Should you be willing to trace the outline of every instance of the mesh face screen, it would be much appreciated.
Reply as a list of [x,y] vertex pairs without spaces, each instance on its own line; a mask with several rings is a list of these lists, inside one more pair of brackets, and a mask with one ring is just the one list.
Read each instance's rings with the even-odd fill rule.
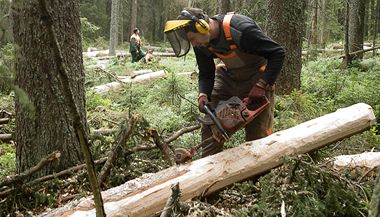
[[190,43],[187,38],[186,35],[185,29],[183,28],[179,28],[179,29],[168,32],[166,32],[167,37],[171,45],[176,56],[179,57],[186,55],[189,51],[190,47]]

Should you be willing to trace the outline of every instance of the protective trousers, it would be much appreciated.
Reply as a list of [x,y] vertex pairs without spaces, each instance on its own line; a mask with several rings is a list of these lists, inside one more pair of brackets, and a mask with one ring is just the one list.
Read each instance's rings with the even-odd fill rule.
[[[211,97],[211,107],[215,108],[220,100],[227,100],[233,96],[237,96],[243,100],[248,94],[251,89],[263,75],[258,69],[255,73],[251,71],[250,75],[240,73],[248,73],[243,71],[233,72],[228,71],[224,64],[220,64],[216,67],[214,87]],[[249,141],[265,137],[272,133],[274,114],[274,86],[267,86],[267,97],[270,101],[270,105],[255,118],[252,122],[245,126],[245,140]],[[215,142],[213,145],[206,147],[202,153],[202,157],[203,157],[215,154],[223,150],[224,143]],[[209,126],[203,126],[201,130],[202,141],[213,135]]]
[[132,61],[132,63],[137,62],[145,56],[145,54],[139,49],[135,51],[131,51]]

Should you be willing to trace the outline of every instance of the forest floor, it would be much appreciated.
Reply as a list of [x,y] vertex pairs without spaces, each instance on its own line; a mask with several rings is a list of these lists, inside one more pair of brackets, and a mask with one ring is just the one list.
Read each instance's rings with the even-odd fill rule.
[[[92,133],[100,129],[112,129],[117,132],[123,122],[127,121],[132,114],[139,114],[138,123],[127,143],[120,152],[110,174],[104,184],[103,190],[116,186],[147,173],[155,173],[170,166],[158,148],[127,154],[130,149],[142,144],[154,144],[147,129],[156,129],[162,138],[168,138],[179,129],[196,124],[192,114],[198,110],[195,105],[197,94],[197,78],[193,75],[179,75],[180,72],[192,72],[197,70],[194,56],[191,52],[186,58],[158,57],[150,65],[142,62],[132,64],[129,57],[112,58],[107,60],[99,60],[94,57],[85,58],[87,120]],[[367,216],[369,203],[377,173],[353,173],[351,169],[336,171],[328,163],[336,156],[346,154],[355,154],[380,150],[380,138],[378,126],[310,153],[286,159],[285,164],[262,175],[233,185],[206,198],[198,198],[188,203],[190,208],[184,213],[177,213],[176,216],[282,216],[286,215],[291,216]],[[359,102],[364,102],[372,106],[378,118],[380,114],[380,91],[377,84],[380,79],[380,56],[367,57],[349,69],[340,69],[340,59],[319,57],[304,64],[302,74],[302,89],[285,96],[276,96],[275,121],[275,131],[286,129],[306,121]],[[14,216],[18,213],[27,216],[39,213],[47,208],[54,208],[62,205],[73,199],[91,194],[85,170],[80,170],[71,175],[47,181],[39,185],[26,186],[0,199],[0,216]],[[154,71],[164,70],[166,74],[160,77],[137,83],[130,82],[103,93],[97,93],[92,87],[111,82],[116,82],[124,76],[135,76],[139,71],[148,69]],[[14,174],[15,164],[14,143],[0,143],[0,178]],[[0,134],[15,132],[14,116],[6,114],[14,114],[13,93],[1,93],[0,118],[10,117],[11,121],[0,128]],[[104,158],[118,137],[114,133],[101,136],[97,135],[92,137],[92,151],[94,160]],[[183,135],[171,143],[174,147],[190,147],[200,142],[200,132],[197,130]],[[244,142],[243,132],[239,132],[224,147],[231,148]]]

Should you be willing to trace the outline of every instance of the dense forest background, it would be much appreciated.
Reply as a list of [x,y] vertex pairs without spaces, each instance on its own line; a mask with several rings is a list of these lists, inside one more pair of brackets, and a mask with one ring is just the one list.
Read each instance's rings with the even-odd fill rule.
[[[251,17],[271,37],[286,49],[286,61],[276,86],[275,131],[280,131],[347,106],[362,102],[371,105],[379,123],[380,112],[380,57],[379,52],[380,0],[184,0],[67,0],[39,1],[0,0],[0,216],[32,216],[89,194],[95,195],[95,204],[102,204],[98,191],[109,189],[146,174],[157,172],[174,165],[162,149],[162,143],[175,147],[190,147],[200,142],[199,128],[193,114],[198,112],[195,105],[197,97],[197,65],[192,51],[184,58],[175,58],[163,32],[165,21],[175,19],[184,7],[199,7],[211,16],[232,11]],[[349,155],[380,151],[379,124],[368,130],[310,153],[286,158],[284,165],[252,179],[237,183],[207,198],[197,198],[189,202],[186,211],[174,211],[173,216],[318,216],[380,216],[380,182],[377,168],[346,168],[338,172],[331,167],[331,159],[339,155]],[[152,63],[132,63],[128,50],[131,29],[140,28],[144,51],[153,49],[154,59]],[[121,81],[151,72],[160,73],[160,77],[137,83]],[[244,142],[244,135],[239,131],[224,147],[233,148]],[[107,83],[119,83],[118,88],[101,92],[97,88]],[[181,128],[190,131],[172,140]]]

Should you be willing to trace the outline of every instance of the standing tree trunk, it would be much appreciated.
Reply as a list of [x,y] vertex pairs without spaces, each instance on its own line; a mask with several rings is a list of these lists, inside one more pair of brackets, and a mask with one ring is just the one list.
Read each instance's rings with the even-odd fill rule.
[[328,40],[328,35],[327,26],[328,28],[327,17],[328,13],[327,12],[327,3],[329,3],[325,0],[321,0],[320,15],[320,44],[322,48],[325,48]]
[[319,5],[318,0],[313,0],[312,6],[313,8],[312,14],[311,35],[311,44],[314,46],[318,44],[318,23]]
[[[376,45],[376,41],[377,35],[379,28],[380,11],[380,0],[377,0],[374,6],[375,7],[374,11],[374,15],[375,19],[374,18],[373,40],[373,44],[372,42],[373,46],[371,47],[375,47]],[[373,56],[377,55],[376,54],[376,50],[373,51]]]
[[312,10],[313,12],[312,1],[314,0],[307,0],[306,13],[307,14],[308,14],[306,18],[306,22],[307,24],[305,28],[305,35],[307,39],[307,47],[306,60],[307,61],[309,60],[311,44],[312,30],[312,24],[311,26],[313,16],[311,15],[313,15]]
[[136,28],[137,14],[137,0],[131,0],[131,8],[130,25],[130,33],[132,34],[133,29]]
[[[47,29],[42,19],[46,19],[41,13],[38,1],[12,1],[12,8],[14,41],[18,48],[16,58],[16,85],[25,95],[16,99],[16,130],[15,134],[16,148],[16,165],[18,173],[26,170],[38,163],[41,158],[56,150],[61,151],[61,157],[59,161],[39,171],[36,175],[42,176],[68,168],[81,162],[82,157],[79,142],[76,136],[72,115],[70,115],[70,108],[65,100],[63,86],[58,77],[58,61],[53,58],[55,55]],[[55,31],[58,43],[62,45],[62,56],[65,63],[71,90],[75,94],[74,99],[82,123],[86,123],[84,81],[79,12],[79,1],[52,0],[48,6],[51,10],[53,31]]]
[[[367,0],[349,0],[350,4],[349,16],[350,18],[349,33],[349,52],[351,53],[363,49],[364,35],[364,30],[365,8],[365,1]],[[360,53],[353,56],[353,59],[359,58],[360,60],[363,56],[363,53]]]
[[116,48],[118,43],[119,29],[119,20],[120,16],[119,9],[120,4],[119,0],[112,0],[111,15],[110,35],[110,43],[109,54],[111,55],[115,55],[116,53]]
[[120,32],[119,34],[120,38],[119,40],[120,44],[123,44],[124,38],[124,22],[123,11],[125,7],[125,3],[124,1],[120,1],[119,6],[119,32]]
[[282,94],[289,94],[295,89],[300,89],[300,77],[302,65],[302,37],[305,29],[304,14],[306,6],[306,0],[269,0],[268,3],[267,31],[269,36],[283,46],[286,51],[286,56],[283,68],[278,80],[276,83],[277,93]]
[[349,15],[350,7],[351,7],[349,2],[346,0],[346,5],[345,10],[346,14],[345,18],[344,31],[345,35],[344,36],[344,49],[345,57],[343,61],[342,66],[343,68],[347,68],[351,63],[352,62],[352,58],[349,54],[349,28],[350,19]]

